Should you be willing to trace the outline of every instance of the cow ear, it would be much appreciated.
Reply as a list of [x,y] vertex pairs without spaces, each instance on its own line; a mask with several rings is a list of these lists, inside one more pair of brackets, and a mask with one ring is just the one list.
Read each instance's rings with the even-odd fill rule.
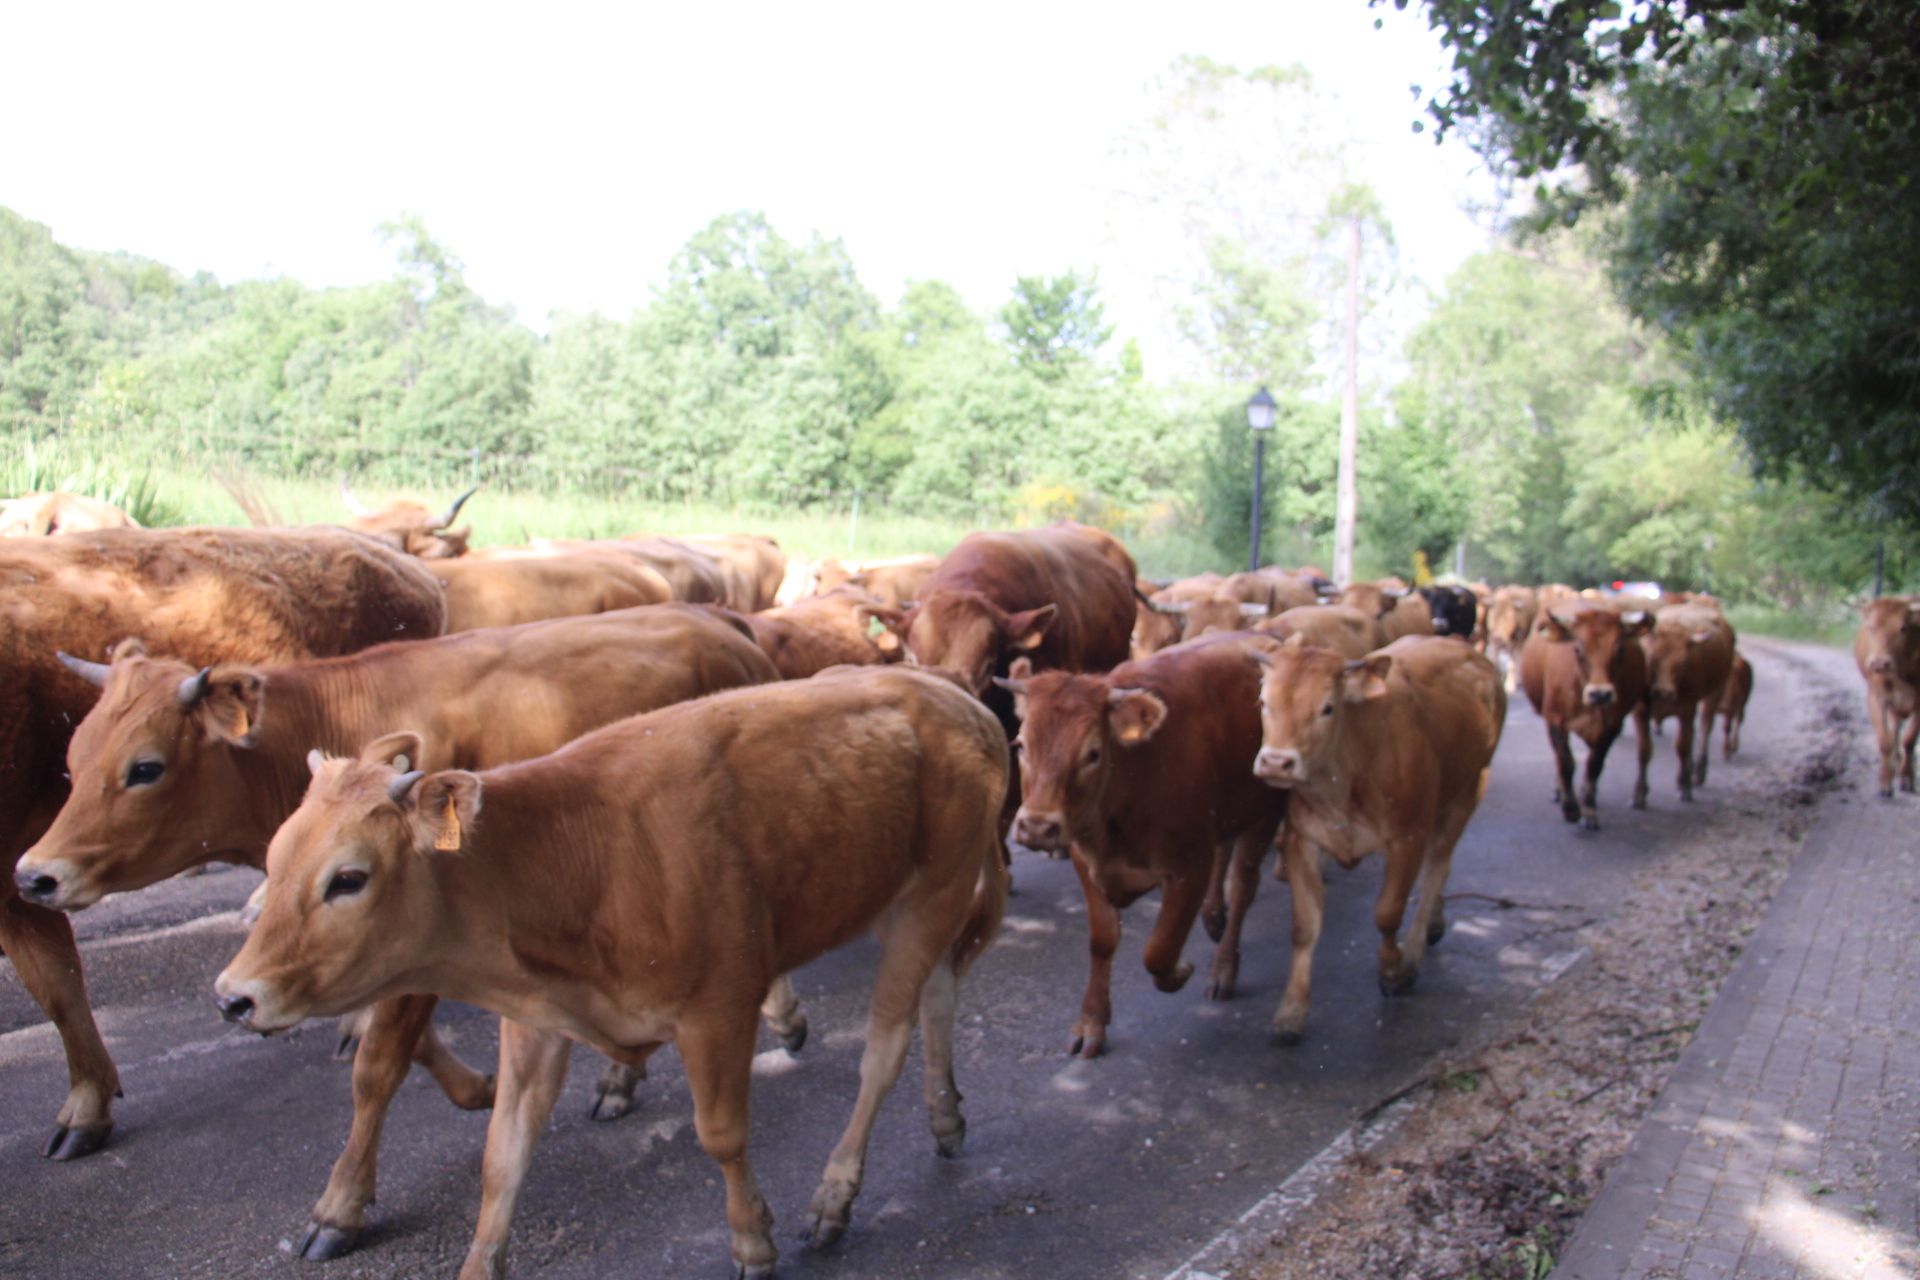
[[1014,660],[1009,669],[1007,677],[993,677],[991,682],[1013,694],[1015,717],[1023,722],[1026,718],[1027,706],[1026,683],[1033,673],[1033,666],[1029,659],[1022,657]]
[[1555,641],[1564,642],[1572,638],[1571,631],[1563,620],[1551,612],[1543,612],[1538,618],[1535,629],[1546,634]]
[[468,771],[450,770],[429,775],[416,783],[411,795],[411,806],[402,800],[413,835],[416,850],[423,854],[461,851],[468,846],[472,829],[480,813],[483,787],[479,776]]
[[1047,631],[1059,612],[1056,605],[1049,604],[1035,609],[1008,615],[1007,622],[1008,645],[1015,649],[1029,651],[1036,649],[1043,643]]
[[312,748],[306,755],[306,763],[311,775],[317,775],[324,764],[328,761],[329,757],[320,748]]
[[146,656],[148,652],[142,640],[137,637],[127,637],[109,647],[107,653],[110,662]]
[[1361,702],[1385,696],[1388,691],[1386,677],[1392,663],[1392,655],[1375,653],[1366,658],[1349,662],[1345,666],[1345,677],[1343,681],[1343,697],[1350,702]]
[[424,750],[424,742],[420,734],[412,731],[397,731],[379,737],[362,748],[358,757],[361,762],[389,767],[403,773],[420,766]]
[[1168,714],[1167,704],[1153,693],[1140,689],[1116,689],[1109,696],[1108,723],[1117,741],[1123,746],[1136,746],[1149,740],[1163,724]]
[[1288,635],[1283,643],[1288,646],[1296,648],[1303,648],[1308,647],[1307,637],[1304,631],[1294,631]]
[[266,679],[263,673],[253,668],[229,665],[216,668],[206,674],[204,694],[191,705],[188,713],[197,723],[206,739],[241,748],[253,747],[264,710]]
[[1266,618],[1270,612],[1267,606],[1255,603],[1249,603],[1241,602],[1239,606],[1239,611],[1244,618]]
[[1653,615],[1646,611],[1634,611],[1620,615],[1624,634],[1631,636],[1638,636],[1650,630],[1654,621]]
[[904,630],[902,624],[905,616],[902,611],[878,604],[862,604],[854,606],[854,616],[872,644],[882,653],[890,655],[897,654],[901,647]]

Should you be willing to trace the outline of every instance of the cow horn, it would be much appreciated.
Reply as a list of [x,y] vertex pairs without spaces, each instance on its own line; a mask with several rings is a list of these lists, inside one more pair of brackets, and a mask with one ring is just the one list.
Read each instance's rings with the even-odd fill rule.
[[389,782],[388,795],[396,803],[401,803],[417,781],[424,776],[424,771],[412,770],[397,775]]
[[1629,626],[1637,626],[1647,620],[1648,614],[1643,609],[1629,612],[1623,612],[1620,616],[1622,623]]
[[450,525],[457,516],[465,502],[471,498],[478,490],[479,486],[475,484],[455,499],[444,515],[429,527],[434,530],[441,530]]
[[1156,611],[1167,615],[1184,617],[1190,610],[1190,602],[1180,601],[1166,601],[1156,606]]
[[71,673],[97,687],[104,688],[107,682],[110,671],[109,665],[77,658],[62,651],[56,651],[57,658]]
[[204,667],[195,674],[183,680],[178,688],[177,695],[181,705],[192,708],[207,695],[211,667]]
[[349,485],[347,476],[343,474],[340,483],[340,491],[343,502],[350,513],[356,516],[363,517],[373,514],[371,510],[355,496]]

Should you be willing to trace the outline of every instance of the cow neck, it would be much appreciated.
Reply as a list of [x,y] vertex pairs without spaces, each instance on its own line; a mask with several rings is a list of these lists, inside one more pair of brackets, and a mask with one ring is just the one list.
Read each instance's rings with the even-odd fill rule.
[[351,666],[330,663],[291,665],[267,670],[267,705],[256,730],[254,746],[231,751],[244,782],[259,799],[254,810],[261,816],[263,833],[253,854],[262,861],[271,834],[291,816],[303,800],[310,776],[305,756],[314,748],[335,756],[352,755],[386,729],[375,728],[380,702],[375,690]]
[[552,1008],[569,1004],[563,992],[609,981],[619,975],[583,972],[578,960],[592,955],[584,940],[609,895],[602,841],[584,827],[577,810],[559,811],[563,802],[547,801],[526,782],[538,782],[521,764],[485,773],[480,817],[467,832],[461,852],[435,855],[432,862],[443,905],[435,991],[538,1024],[553,1026]]

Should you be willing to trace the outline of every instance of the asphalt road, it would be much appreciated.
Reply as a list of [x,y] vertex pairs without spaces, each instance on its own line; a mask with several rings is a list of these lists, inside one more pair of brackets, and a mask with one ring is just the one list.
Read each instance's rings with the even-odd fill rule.
[[[1759,675],[1740,761],[1721,764],[1692,807],[1675,795],[1671,732],[1657,743],[1649,811],[1630,810],[1632,734],[1619,742],[1601,787],[1602,832],[1581,833],[1558,818],[1543,727],[1522,696],[1514,701],[1488,797],[1461,842],[1449,891],[1573,909],[1500,909],[1469,895],[1450,904],[1451,934],[1432,952],[1412,995],[1384,1000],[1375,987],[1370,909],[1381,866],[1331,871],[1308,1036],[1298,1047],[1276,1048],[1266,1034],[1288,964],[1287,890],[1268,879],[1248,923],[1238,999],[1215,1005],[1203,997],[1210,944],[1198,929],[1186,953],[1200,973],[1180,994],[1158,994],[1138,963],[1157,897],[1126,913],[1109,1055],[1092,1063],[1063,1056],[1086,975],[1084,905],[1068,864],[1020,857],[1005,933],[961,988],[957,1070],[970,1130],[962,1158],[938,1160],[925,1127],[914,1060],[882,1112],[852,1230],[832,1251],[810,1255],[799,1241],[808,1199],[853,1101],[873,949],[863,944],[825,958],[795,975],[814,1033],[797,1059],[769,1045],[756,1063],[752,1154],[790,1277],[1162,1277],[1343,1131],[1357,1111],[1413,1079],[1435,1056],[1516,1013],[1569,956],[1568,927],[1617,903],[1647,860],[1730,802],[1757,765],[1792,755],[1796,699],[1817,676],[1785,648],[1744,643]],[[60,1044],[5,963],[0,963],[0,1277],[409,1277],[453,1275],[474,1222],[486,1115],[457,1113],[419,1071],[401,1089],[387,1126],[377,1206],[359,1252],[321,1265],[288,1256],[344,1137],[349,1110],[348,1069],[332,1060],[332,1023],[264,1041],[224,1026],[213,1008],[210,982],[241,942],[234,911],[257,880],[252,871],[225,869],[105,902],[78,918],[93,1003],[127,1091],[107,1150],[64,1166],[38,1156],[66,1087]],[[723,1276],[730,1273],[719,1176],[697,1145],[677,1058],[660,1054],[633,1115],[603,1124],[586,1116],[600,1059],[581,1050],[519,1205],[510,1258],[516,1276]],[[474,1009],[442,1007],[441,1023],[458,1053],[491,1069],[494,1020]]]

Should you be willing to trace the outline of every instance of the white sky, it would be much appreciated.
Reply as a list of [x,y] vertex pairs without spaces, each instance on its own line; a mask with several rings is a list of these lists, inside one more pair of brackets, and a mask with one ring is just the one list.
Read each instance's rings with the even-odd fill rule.
[[[1017,274],[1102,267],[1112,147],[1146,108],[1146,84],[1184,52],[1240,66],[1301,61],[1342,97],[1365,148],[1360,172],[1385,199],[1406,271],[1434,285],[1487,239],[1457,202],[1488,193],[1465,146],[1411,134],[1410,82],[1435,83],[1445,62],[1422,17],[1351,0],[1057,4],[427,4],[110,5],[15,1],[0,24],[8,48],[0,84],[0,201],[80,247],[127,250],[228,281],[272,273],[326,286],[387,277],[394,263],[373,228],[402,211],[415,212],[464,263],[474,287],[540,329],[551,311],[596,310],[621,318],[646,301],[675,250],[717,213],[758,208],[790,239],[816,232],[843,239],[865,284],[890,306],[907,278],[946,279],[981,310],[999,306]],[[1156,326],[1124,303],[1109,310],[1124,336]]]

